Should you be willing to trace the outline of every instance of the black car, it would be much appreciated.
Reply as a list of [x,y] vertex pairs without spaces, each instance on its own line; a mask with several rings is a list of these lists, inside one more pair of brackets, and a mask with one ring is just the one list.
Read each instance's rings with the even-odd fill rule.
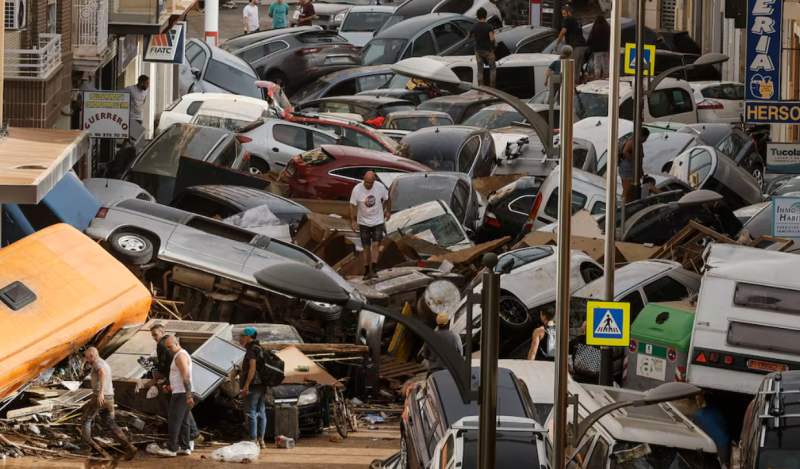
[[290,224],[299,223],[305,213],[310,212],[307,208],[291,200],[262,190],[242,186],[220,185],[201,185],[187,188],[180,192],[171,202],[169,206],[211,218],[218,216],[224,219],[253,208],[266,205],[272,213],[284,224]]
[[[622,18],[621,23],[621,44],[632,43],[636,43],[636,21],[628,18]],[[658,33],[645,25],[644,32],[644,44],[655,44],[657,50],[670,50],[664,41],[664,38]],[[548,54],[557,54],[566,43],[563,39],[559,45],[559,51],[554,51],[555,39],[541,52]],[[593,23],[589,23],[582,26],[584,38],[588,39]],[[544,19],[542,24],[546,26],[552,26],[552,22],[545,21],[548,15],[544,13]],[[548,1],[552,2],[552,0],[545,0],[543,4],[543,9]]]
[[495,31],[494,36],[497,43],[503,43],[509,49],[510,53],[540,53],[559,36],[557,31],[548,27],[524,25],[526,26],[505,27]]
[[670,51],[688,54],[702,55],[702,49],[698,43],[689,35],[688,31],[664,30],[657,30],[656,32],[660,34]]
[[480,196],[472,185],[472,179],[465,174],[456,172],[423,172],[404,174],[394,178],[389,190],[392,203],[391,214],[437,199],[444,201],[451,209],[456,217],[463,226],[474,231],[479,221]]
[[476,233],[477,242],[485,242],[507,236],[515,237],[526,223],[544,178],[525,176],[491,193],[488,198],[488,202],[481,225]]
[[310,101],[306,101],[295,107],[295,112],[310,113],[341,113],[358,114],[366,121],[374,119],[378,117],[385,117],[390,113],[398,111],[407,111],[414,110],[415,106],[409,101],[391,98],[374,96],[339,96]]
[[753,469],[779,467],[797,467],[800,456],[800,430],[797,417],[800,413],[800,401],[797,397],[800,392],[800,371],[791,370],[766,375],[758,392],[745,413],[741,436],[739,465],[741,469]]
[[757,145],[751,137],[742,129],[728,124],[692,124],[680,129],[678,133],[689,133],[696,132],[707,145],[715,147],[719,151],[729,157],[741,168],[752,174],[760,186],[764,186],[764,177],[765,165],[758,151]]
[[298,104],[331,96],[350,96],[363,91],[373,90],[383,85],[394,76],[388,64],[378,66],[352,68],[342,71],[331,73],[312,82],[295,92],[290,99],[291,103]]
[[333,31],[321,31],[314,27],[300,27],[268,30],[261,32],[239,36],[228,40],[219,47],[241,58],[253,67],[259,77],[265,80],[281,84],[288,90],[296,90],[319,77],[341,70],[359,66],[361,62],[357,49],[345,39]]
[[155,197],[157,203],[168,204],[174,196],[175,185],[181,158],[184,157],[241,171],[249,171],[249,156],[234,133],[227,130],[184,123],[177,123],[172,125],[154,139],[133,161],[129,168],[124,174],[122,179],[136,184]]
[[[416,106],[430,99],[428,93],[422,90],[411,90],[404,88],[382,88],[378,89],[360,92],[357,94],[360,96],[371,96],[386,97],[404,100],[411,102]],[[449,92],[445,91],[440,91],[445,95],[449,95]]]
[[408,158],[424,165],[435,171],[455,171],[464,173],[473,178],[490,176],[497,163],[494,141],[489,131],[475,127],[459,126],[446,126],[444,127],[429,127],[415,131],[405,136],[400,143],[407,145],[404,150]]
[[[408,468],[430,468],[431,458],[439,441],[451,426],[463,418],[478,415],[478,403],[473,401],[465,405],[460,398],[455,382],[448,370],[433,372],[425,381],[413,384],[406,396],[404,418],[401,422],[401,452],[407,455]],[[497,379],[497,416],[504,416],[530,418],[539,421],[535,408],[526,385],[508,369],[499,368]],[[474,366],[472,373],[473,389],[477,385],[480,369]]]
[[434,111],[447,112],[453,119],[453,123],[460,124],[482,109],[488,106],[501,103],[499,99],[486,95],[466,94],[464,95],[441,96],[427,101],[418,106],[416,110],[427,111]]

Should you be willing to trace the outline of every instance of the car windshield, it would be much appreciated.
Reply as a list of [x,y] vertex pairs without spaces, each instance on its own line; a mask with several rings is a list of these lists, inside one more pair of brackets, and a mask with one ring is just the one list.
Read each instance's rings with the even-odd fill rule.
[[414,161],[429,167],[430,168],[435,171],[458,171],[455,165],[454,156],[453,159],[447,158],[438,152],[432,151],[428,149],[419,148],[419,146],[409,146],[407,149],[408,158]]
[[582,119],[589,117],[593,117],[597,116],[604,117],[608,116],[608,95],[582,92],[582,93],[575,93],[575,106],[577,116]]
[[224,130],[234,131],[248,124],[252,121],[238,119],[217,117],[218,116],[200,115],[194,116],[193,123],[198,125],[226,129]]
[[392,212],[394,213],[423,204],[432,200],[440,199],[447,200],[452,197],[454,182],[451,180],[433,176],[429,177],[422,175],[423,176],[405,177],[398,178],[391,186],[390,191],[390,198],[392,202]]
[[401,235],[410,234],[419,235],[423,233],[428,236],[430,236],[435,240],[435,244],[446,247],[455,245],[465,240],[464,234],[459,224],[451,213],[446,213],[412,225],[401,226],[395,235]]
[[[721,467],[715,454],[705,453],[699,450],[672,448],[653,444],[617,441],[614,446],[612,455],[608,457],[611,461],[610,469],[657,469],[661,468],[680,469],[709,469]],[[792,467],[790,466],[768,466],[772,467]]]
[[794,449],[761,449],[758,459],[758,469],[784,468],[787,469],[796,469],[800,468],[800,450]]
[[385,30],[392,26],[405,20],[406,18],[404,15],[392,14],[384,23],[381,27],[378,32],[384,31]]
[[263,99],[262,90],[255,85],[256,77],[252,74],[218,61],[212,59],[209,62],[204,76],[204,80],[218,87],[235,94],[253,97],[259,99]]
[[362,62],[362,66],[394,64],[397,60],[407,41],[403,39],[373,39],[365,48],[361,54]]
[[453,125],[451,120],[432,115],[427,117],[406,117],[396,118],[390,121],[384,128],[390,129],[413,131],[429,127],[447,125]]
[[511,126],[513,122],[521,122],[525,120],[518,111],[513,110],[497,109],[492,109],[484,108],[463,122],[461,125],[480,127],[489,130]]
[[751,238],[756,239],[761,236],[766,235],[770,235],[772,231],[772,203],[766,205],[756,214],[749,219],[743,227],[743,230],[747,231]]
[[380,28],[390,15],[388,12],[384,13],[378,12],[358,12],[354,13],[350,12],[347,16],[344,22],[340,28],[340,32],[373,32]]
[[331,86],[331,84],[323,79],[319,79],[302,88],[292,95],[290,101],[293,103],[298,104],[311,97]]
[[385,85],[381,86],[381,88],[386,89],[403,89],[407,88],[408,84],[411,80],[411,78],[400,75],[394,75]]
[[207,129],[197,126],[173,125],[164,132],[149,146],[145,149],[141,157],[133,166],[131,170],[137,172],[161,176],[176,177],[181,156],[203,161],[224,135],[219,130]]
[[800,191],[800,178],[794,178],[786,181],[782,184],[770,194],[771,197],[780,196],[792,192],[796,192]]

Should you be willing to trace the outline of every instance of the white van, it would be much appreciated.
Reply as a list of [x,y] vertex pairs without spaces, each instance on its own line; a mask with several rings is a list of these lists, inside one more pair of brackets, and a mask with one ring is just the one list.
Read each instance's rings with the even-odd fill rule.
[[[667,121],[678,123],[691,124],[698,122],[697,104],[694,97],[694,91],[688,82],[672,78],[666,78],[659,83],[653,93],[649,96],[647,104],[644,108],[644,122]],[[608,115],[609,80],[596,80],[577,87],[575,98],[576,113],[583,119],[588,117]],[[633,77],[622,77],[619,84],[619,118],[634,121]]]
[[[524,53],[522,54],[513,54],[496,62],[497,72],[496,88],[523,100],[527,100],[539,93],[549,88],[543,84],[548,67],[555,61],[559,59],[559,55],[532,53]],[[463,81],[469,82],[476,86],[478,85],[476,59],[474,55],[467,56],[426,56],[426,58],[438,61],[446,65]],[[406,88],[410,78],[396,75],[381,88]],[[489,75],[488,67],[484,67],[484,84],[489,85]],[[469,93],[478,93],[473,90]]]
[[800,272],[797,255],[729,244],[712,244],[705,260],[705,271],[698,300],[687,371],[687,381],[697,386],[756,395],[765,373],[800,369]]
[[232,102],[250,103],[261,107],[264,111],[266,117],[279,117],[273,108],[272,109],[267,101],[246,96],[220,93],[191,93],[182,96],[168,105],[160,115],[156,118],[156,134],[159,134],[175,123],[189,123],[205,102],[212,100],[218,101],[222,100]]

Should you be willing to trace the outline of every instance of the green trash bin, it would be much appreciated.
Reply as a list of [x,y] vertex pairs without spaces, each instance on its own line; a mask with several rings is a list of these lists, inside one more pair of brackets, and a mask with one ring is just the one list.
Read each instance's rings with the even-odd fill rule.
[[694,324],[695,306],[687,301],[664,303],[650,303],[640,313],[631,326],[631,342],[625,353],[623,376],[623,388],[646,391],[668,382],[676,381],[681,382],[685,381],[688,356]]

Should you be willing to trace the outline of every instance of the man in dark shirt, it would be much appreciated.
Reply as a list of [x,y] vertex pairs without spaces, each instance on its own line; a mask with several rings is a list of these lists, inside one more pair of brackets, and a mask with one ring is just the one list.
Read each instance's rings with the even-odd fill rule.
[[[463,345],[460,336],[454,332],[448,329],[449,317],[443,313],[438,315],[436,319],[438,326],[436,331],[440,338],[440,340],[448,346],[452,346],[459,354],[463,356]],[[426,344],[421,351],[422,357],[428,360],[429,375],[434,372],[446,369],[445,361]]]
[[574,47],[582,47],[586,45],[586,43],[580,22],[573,16],[573,10],[569,5],[562,7],[563,27],[557,39],[555,46],[555,50],[558,51],[562,40],[568,45]]
[[239,379],[241,393],[245,400],[244,407],[248,417],[250,430],[250,440],[259,445],[261,449],[266,449],[264,438],[266,427],[266,386],[261,384],[257,370],[257,364],[259,357],[263,356],[263,351],[257,337],[256,328],[248,327],[239,336],[240,343],[246,350]]
[[477,13],[478,23],[474,24],[468,36],[475,38],[475,50],[478,78],[478,84],[482,86],[484,82],[484,65],[488,65],[490,73],[490,87],[496,87],[496,64],[494,51],[495,47],[494,29],[492,25],[487,22],[487,11],[483,8],[478,8]]
[[312,20],[316,19],[316,15],[314,7],[310,0],[300,0],[300,14],[298,20],[297,26],[312,26]]

